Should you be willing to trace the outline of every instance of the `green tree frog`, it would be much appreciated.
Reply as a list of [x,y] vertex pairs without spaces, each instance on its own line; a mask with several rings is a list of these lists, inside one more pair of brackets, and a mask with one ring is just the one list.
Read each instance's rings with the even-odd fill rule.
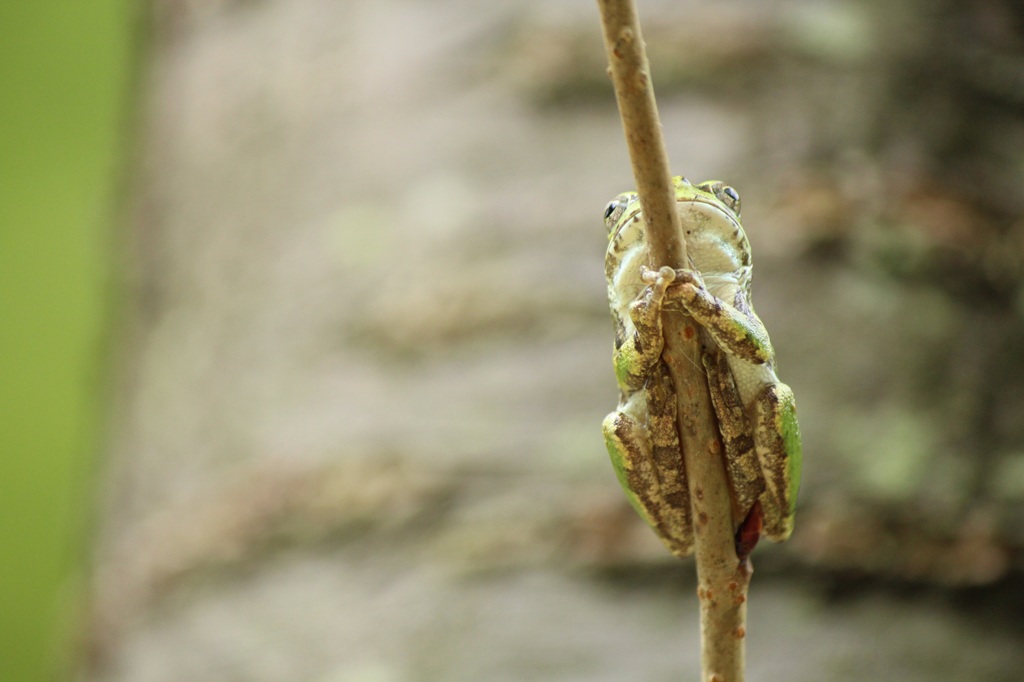
[[604,439],[616,473],[630,502],[676,556],[692,553],[694,537],[692,514],[677,425],[677,396],[663,359],[662,310],[683,310],[701,325],[702,359],[725,453],[738,555],[745,557],[761,533],[773,541],[785,541],[792,532],[801,468],[801,442],[793,393],[776,375],[774,352],[767,333],[751,304],[751,250],[740,220],[740,198],[734,189],[717,180],[695,185],[678,176],[673,183],[691,268],[648,270],[650,257],[638,195],[622,193],[605,208],[608,241],[605,263],[610,308],[615,328],[614,367],[620,391],[619,407],[603,420]]

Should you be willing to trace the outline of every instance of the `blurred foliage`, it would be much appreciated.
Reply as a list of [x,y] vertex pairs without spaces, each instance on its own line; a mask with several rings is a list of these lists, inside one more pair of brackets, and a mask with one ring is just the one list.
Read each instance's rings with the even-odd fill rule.
[[[600,444],[597,425],[614,401],[598,212],[629,175],[592,4],[336,3],[329,1],[159,0],[153,4],[155,48],[147,79],[145,131],[133,189],[131,278],[118,384],[110,479],[92,592],[89,679],[393,679],[479,679],[514,660],[604,670],[606,679],[635,679],[669,634],[674,671],[679,650],[675,611],[638,611],[656,570],[690,584],[620,495]],[[1023,364],[1014,344],[1024,331],[1021,73],[1021,16],[1012,2],[814,0],[716,3],[640,0],[662,112],[678,171],[726,178],[740,188],[758,264],[756,299],[800,403],[809,459],[797,532],[786,546],[759,548],[757,616],[772,622],[749,641],[785,663],[786,679],[861,679],[866,661],[903,680],[923,666],[938,672],[926,679],[978,679],[977,660],[1017,670],[1019,578],[1024,567]],[[963,624],[961,609],[923,618],[940,633],[914,647],[912,619],[922,605],[855,600],[873,615],[867,640],[843,605],[807,608],[806,642],[793,607],[765,608],[773,573],[812,593],[813,579],[940,586],[944,594],[998,586],[1000,613]],[[601,612],[602,592],[580,569],[624,567],[639,587]],[[534,570],[580,600],[568,607],[522,576]],[[474,656],[497,656],[459,676]],[[563,626],[545,608],[576,617]],[[182,641],[204,642],[184,658]],[[844,646],[871,641],[855,656]]]
[[0,116],[0,390],[0,557],[0,679],[23,682],[50,679],[59,674],[79,592],[76,578],[88,516],[86,498],[102,394],[100,375],[108,295],[110,220],[114,210],[125,136],[126,100],[132,67],[133,5],[125,0],[98,0],[74,3],[53,1],[0,3],[0,92],[4,92]]

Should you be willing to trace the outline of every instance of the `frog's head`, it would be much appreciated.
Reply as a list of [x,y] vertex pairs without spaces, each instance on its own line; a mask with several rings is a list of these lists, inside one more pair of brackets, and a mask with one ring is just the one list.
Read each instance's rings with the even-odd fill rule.
[[694,186],[682,177],[674,178],[676,194],[688,255],[696,269],[704,275],[707,285],[714,289],[716,279],[734,281],[745,288],[749,286],[751,255],[749,242],[740,222],[740,199],[736,190],[720,181],[708,181]]
[[[688,254],[694,268],[702,273],[708,286],[714,289],[720,284],[733,283],[745,289],[749,288],[751,256],[749,244],[739,220],[740,200],[738,193],[731,187],[720,181],[710,181],[694,185],[681,176],[674,180],[675,193]],[[610,281],[614,278],[632,282],[638,275],[640,265],[656,266],[648,261],[644,229],[639,198],[635,191],[618,195],[605,209],[605,223],[608,230],[609,245],[606,255],[606,273]]]

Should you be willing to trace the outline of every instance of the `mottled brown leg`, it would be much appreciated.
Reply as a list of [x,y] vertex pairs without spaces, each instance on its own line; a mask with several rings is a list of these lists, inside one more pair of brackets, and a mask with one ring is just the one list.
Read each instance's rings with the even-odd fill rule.
[[704,353],[703,362],[708,378],[709,391],[718,421],[726,458],[726,466],[733,497],[737,522],[742,521],[765,491],[765,484],[755,448],[751,425],[736,387],[724,353],[714,350]]

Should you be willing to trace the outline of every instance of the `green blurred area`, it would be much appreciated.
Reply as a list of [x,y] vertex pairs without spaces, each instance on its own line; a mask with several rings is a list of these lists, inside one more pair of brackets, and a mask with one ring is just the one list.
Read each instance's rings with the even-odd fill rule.
[[60,678],[76,607],[84,537],[90,519],[89,484],[103,409],[103,364],[109,309],[112,226],[121,182],[134,60],[137,10],[126,0],[0,2],[0,251],[0,655],[0,680],[19,682]]

